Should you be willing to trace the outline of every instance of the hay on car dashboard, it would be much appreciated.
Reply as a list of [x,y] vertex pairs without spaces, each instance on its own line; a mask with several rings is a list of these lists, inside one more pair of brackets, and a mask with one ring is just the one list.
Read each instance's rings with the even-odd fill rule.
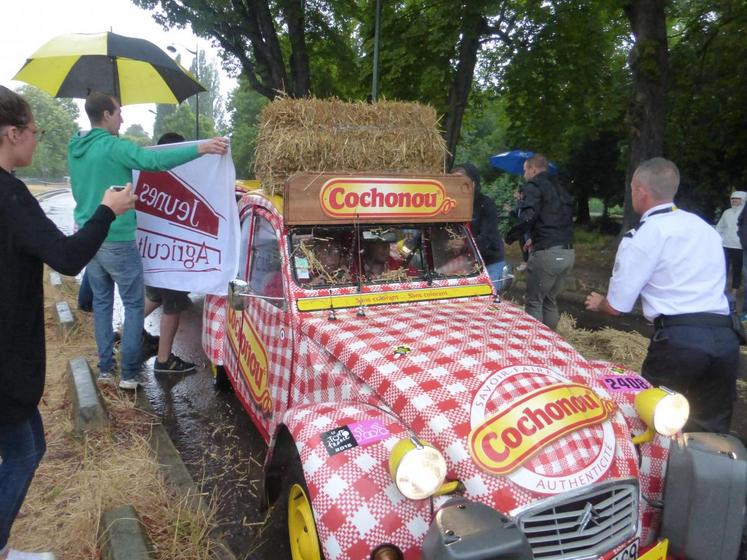
[[267,194],[282,194],[285,182],[293,173],[301,171],[322,172],[357,172],[374,171],[382,173],[444,173],[446,146],[439,130],[438,118],[434,108],[411,102],[382,101],[372,104],[361,102],[347,102],[336,99],[302,99],[280,98],[265,106],[261,114],[255,161],[255,172]]

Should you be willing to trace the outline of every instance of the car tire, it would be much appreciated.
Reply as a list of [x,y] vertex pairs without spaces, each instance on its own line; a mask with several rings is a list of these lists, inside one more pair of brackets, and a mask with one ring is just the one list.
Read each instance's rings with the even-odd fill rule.
[[210,366],[214,388],[219,391],[225,392],[230,391],[232,387],[225,369],[222,365],[217,365],[211,362]]
[[297,454],[287,468],[283,490],[276,508],[278,514],[283,516],[289,543],[290,556],[292,560],[324,560],[321,543],[319,539],[308,490],[300,460]]

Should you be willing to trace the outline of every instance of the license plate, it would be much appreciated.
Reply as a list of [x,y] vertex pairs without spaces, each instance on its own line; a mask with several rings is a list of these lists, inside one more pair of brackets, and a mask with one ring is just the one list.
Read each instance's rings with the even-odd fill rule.
[[639,539],[635,539],[623,550],[609,560],[638,560]]
[[668,539],[663,539],[654,547],[648,551],[644,554],[640,556],[638,560],[666,560],[667,556],[668,544]]

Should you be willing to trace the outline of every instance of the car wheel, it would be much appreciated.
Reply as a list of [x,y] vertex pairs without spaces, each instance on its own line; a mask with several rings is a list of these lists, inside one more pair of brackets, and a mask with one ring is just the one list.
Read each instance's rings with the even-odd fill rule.
[[223,391],[228,391],[231,389],[231,385],[224,367],[222,365],[218,365],[211,363],[210,366],[213,381],[213,385],[216,390]]
[[287,526],[291,556],[292,560],[323,560],[323,555],[318,536],[313,512],[300,461],[297,457],[288,470],[288,475],[284,495],[280,498],[285,500],[285,505],[287,509]]

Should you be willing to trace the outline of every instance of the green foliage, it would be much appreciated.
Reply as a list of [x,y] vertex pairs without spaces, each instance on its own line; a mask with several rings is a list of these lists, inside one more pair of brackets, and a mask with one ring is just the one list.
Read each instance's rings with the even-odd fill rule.
[[140,124],[133,124],[127,128],[122,136],[132,142],[142,147],[151,145],[153,142],[150,136],[149,137]]
[[262,108],[268,100],[250,88],[246,80],[241,79],[236,89],[231,93],[228,103],[228,109],[230,116],[232,133],[231,140],[231,149],[236,171],[237,178],[252,178],[254,174],[254,154],[258,130],[257,126],[258,118]]
[[517,201],[516,194],[519,190],[523,181],[520,177],[507,174],[503,174],[488,183],[482,185],[482,192],[493,199],[498,210],[499,220],[499,230],[503,237],[514,223],[514,219],[512,213],[516,206]]
[[455,162],[466,161],[471,162],[478,167],[483,175],[491,177],[497,173],[491,169],[488,157],[511,149],[506,138],[509,122],[506,115],[504,98],[492,96],[487,92],[478,91],[473,93],[466,111],[461,132],[461,139],[455,155]]
[[674,37],[670,51],[670,68],[669,115],[665,150],[678,164],[683,177],[677,203],[710,219],[716,214],[715,210],[728,204],[729,193],[735,189],[743,190],[747,185],[747,167],[744,156],[747,151],[747,41],[747,5],[741,0],[681,0],[675,4],[674,19]]
[[[195,140],[195,135],[196,121],[195,114],[187,103],[182,103],[175,112],[165,117],[162,124],[163,133],[168,132],[174,132],[180,134],[187,140]],[[214,125],[212,121],[209,117],[201,115],[199,119],[199,127],[200,139],[204,139],[214,137],[216,133]]]
[[48,179],[55,178],[61,178],[68,174],[67,153],[67,148],[70,137],[78,131],[76,121],[79,112],[77,106],[69,99],[56,99],[32,86],[22,86],[18,91],[29,103],[38,126],[46,131],[42,140],[38,143],[33,160],[32,165],[23,170],[24,175]]
[[222,100],[220,94],[220,80],[218,71],[214,62],[206,59],[204,51],[197,51],[198,55],[193,61],[190,67],[190,71],[203,86],[205,87],[206,91],[186,99],[194,114],[198,103],[200,117],[206,116],[214,123],[223,123],[223,117]]

